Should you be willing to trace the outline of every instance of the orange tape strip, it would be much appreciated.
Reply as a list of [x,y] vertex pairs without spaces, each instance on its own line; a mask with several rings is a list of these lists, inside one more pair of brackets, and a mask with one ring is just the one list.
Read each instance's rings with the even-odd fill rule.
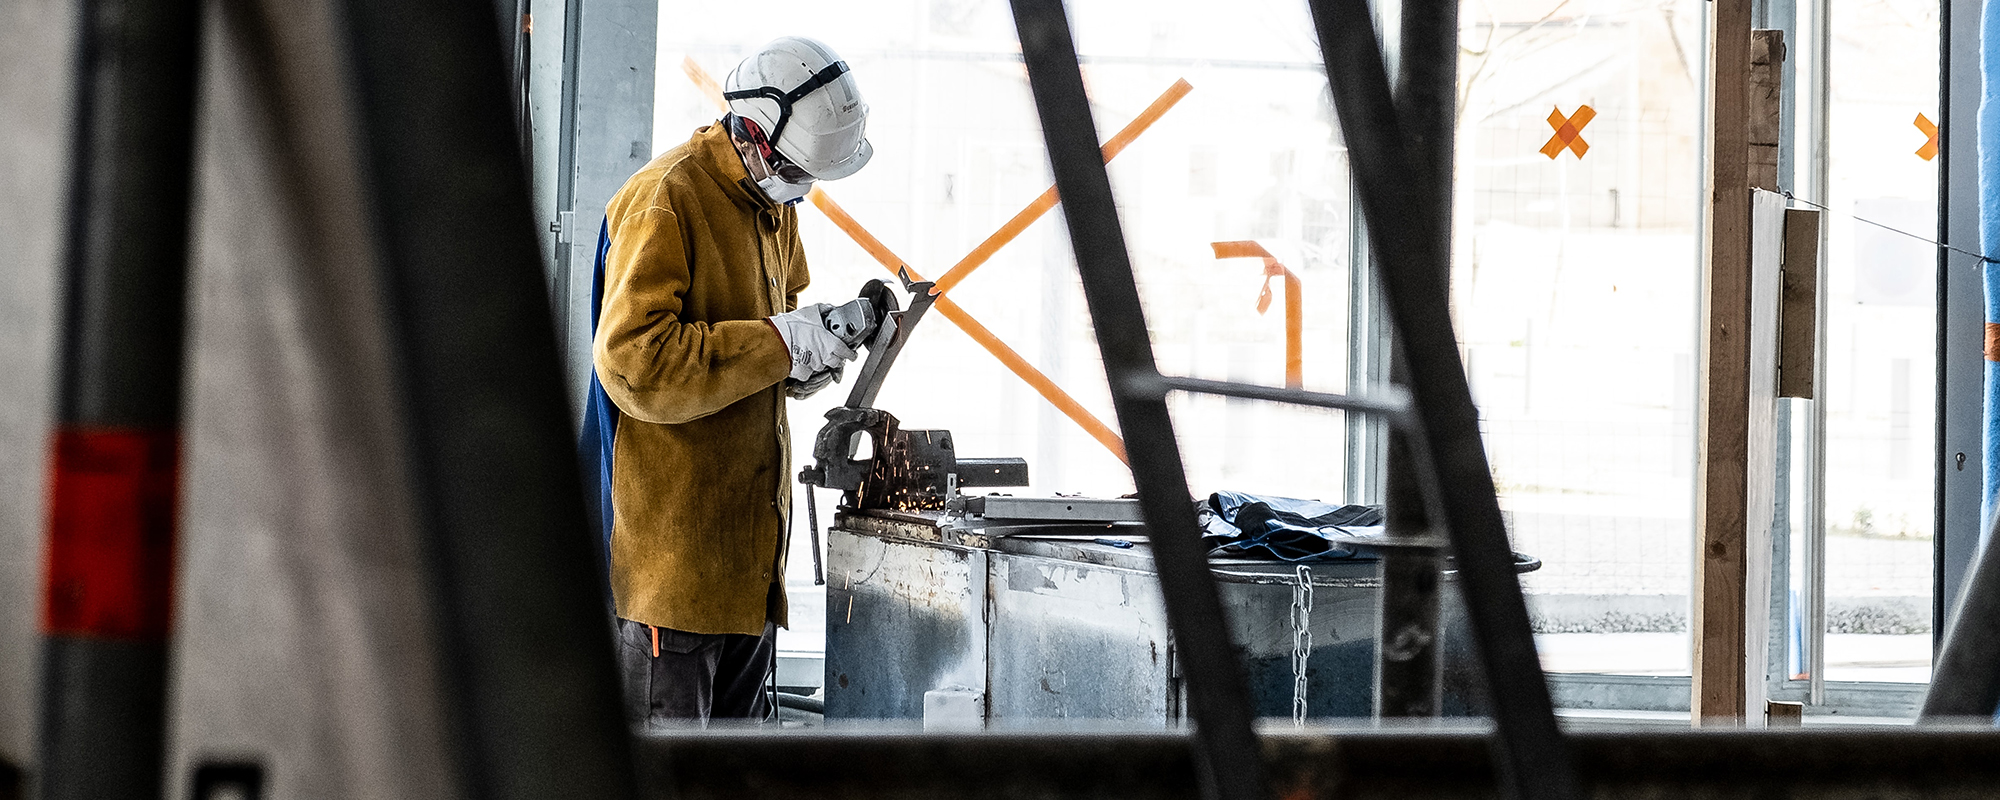
[[[935,282],[940,293],[949,291],[1056,205],[1059,200],[1056,187],[1051,186],[963,258]],[[1108,163],[1190,92],[1192,87],[1183,79],[1179,79],[1137,116],[1102,146],[1103,159]]]
[[[1108,426],[1091,414],[1078,402],[947,297],[939,296],[935,302],[936,309],[1062,412],[1122,461],[1126,460],[1122,439]],[[922,280],[921,276],[862,226],[819,187],[815,187],[807,196],[815,206],[891,273],[907,270],[912,280]]]

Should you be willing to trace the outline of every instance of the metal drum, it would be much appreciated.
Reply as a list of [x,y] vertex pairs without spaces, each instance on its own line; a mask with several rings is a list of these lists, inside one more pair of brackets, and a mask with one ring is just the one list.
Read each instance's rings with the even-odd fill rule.
[[[828,535],[826,714],[829,725],[846,720],[901,720],[948,728],[1163,727],[1182,721],[1186,704],[1151,556],[1141,527],[1065,523],[983,527],[933,512],[866,511],[842,513]],[[1219,558],[1211,563],[1260,716],[1292,718],[1297,689],[1295,660],[1305,665],[1304,704],[1306,718],[1370,716],[1381,582],[1375,561],[1333,560],[1305,564],[1310,591],[1302,591],[1299,564]],[[1459,593],[1449,589],[1443,599],[1446,712],[1465,716],[1482,706]]]

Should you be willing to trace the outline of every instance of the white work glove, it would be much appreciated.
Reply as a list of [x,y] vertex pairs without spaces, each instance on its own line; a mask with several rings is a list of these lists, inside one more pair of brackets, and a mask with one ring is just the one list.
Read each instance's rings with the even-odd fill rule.
[[801,307],[793,311],[768,317],[767,321],[774,326],[792,356],[791,378],[803,382],[810,380],[817,373],[844,365],[856,357],[856,352],[826,328],[824,318],[829,305],[822,303]]
[[802,400],[809,398],[829,385],[841,381],[843,370],[840,366],[816,373],[805,381],[800,381],[788,378],[784,381],[786,394],[793,399]]

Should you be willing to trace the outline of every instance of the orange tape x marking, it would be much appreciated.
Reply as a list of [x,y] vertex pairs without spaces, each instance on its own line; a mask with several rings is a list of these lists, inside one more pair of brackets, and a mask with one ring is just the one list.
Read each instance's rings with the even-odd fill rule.
[[[1059,202],[1053,185],[936,280],[936,309],[1119,459],[1126,460],[1122,438],[1005,343],[944,294]],[[906,269],[914,280],[923,278],[857,222],[821,186],[815,186],[807,196],[825,216],[893,274]],[[1179,80],[1101,147],[1108,163],[1192,89],[1185,80]],[[683,72],[719,107],[726,111],[720,85],[690,57],[683,59]]]
[[1916,150],[1915,154],[1926,161],[1934,160],[1939,148],[1939,128],[1925,115],[1919,112],[1913,123],[1916,127],[1928,137],[1926,143]]
[[1579,159],[1583,157],[1590,147],[1580,136],[1581,131],[1595,116],[1594,110],[1588,105],[1580,105],[1572,116],[1565,117],[1557,106],[1552,111],[1547,121],[1555,132],[1545,145],[1539,149],[1542,154],[1553,160],[1567,147]]

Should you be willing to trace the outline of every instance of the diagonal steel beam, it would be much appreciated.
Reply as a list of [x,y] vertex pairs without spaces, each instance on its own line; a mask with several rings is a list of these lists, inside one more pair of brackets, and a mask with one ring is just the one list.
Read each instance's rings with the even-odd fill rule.
[[42,682],[39,721],[39,796],[51,800],[150,800],[161,796],[167,744],[167,696],[179,497],[189,217],[203,29],[201,3],[98,0],[79,3],[55,417],[50,443],[40,621]]
[[488,4],[347,0],[334,4],[343,25],[363,155],[359,166],[380,266],[416,512],[441,644],[439,687],[456,755],[462,797],[474,800],[632,797],[635,790],[630,735],[622,721],[612,639],[578,477],[575,440],[543,273],[539,268],[528,180],[513,131],[500,46]]
[[1172,422],[1165,400],[1167,384],[1159,374],[1070,31],[1062,0],[1013,0],[1012,6],[1028,76],[1056,181],[1065,200],[1063,208],[1120,426],[1126,433],[1131,467],[1162,590],[1168,622],[1184,666],[1193,721],[1194,762],[1203,795],[1214,800],[1249,800],[1266,796],[1259,743],[1252,726],[1254,716],[1242,668],[1200,537]]
[[1492,740],[1502,796],[1559,800],[1581,797],[1581,788],[1569,746],[1561,735],[1537,654],[1467,383],[1448,310],[1446,275],[1426,260],[1426,207],[1409,177],[1418,174],[1388,82],[1367,0],[1309,0],[1352,170],[1380,272],[1380,281],[1405,358],[1422,447],[1413,459],[1416,469],[1434,473],[1442,488],[1439,506],[1455,552],[1474,637],[1489,685],[1497,731]]
[[1939,652],[1919,720],[1926,723],[1954,722],[1970,718],[1991,720],[2000,704],[2000,639],[2000,544],[1996,544],[1995,533],[2000,530],[2000,514],[1989,521],[1987,544],[1982,548]]

